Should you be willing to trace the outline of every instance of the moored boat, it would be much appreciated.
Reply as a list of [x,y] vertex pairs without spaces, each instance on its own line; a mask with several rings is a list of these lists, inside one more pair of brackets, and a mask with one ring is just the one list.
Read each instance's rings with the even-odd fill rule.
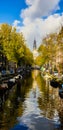
[[63,88],[59,89],[59,94],[60,98],[63,98]]
[[51,81],[50,79],[50,84],[51,86],[56,88],[59,87],[59,82],[54,79],[52,79]]

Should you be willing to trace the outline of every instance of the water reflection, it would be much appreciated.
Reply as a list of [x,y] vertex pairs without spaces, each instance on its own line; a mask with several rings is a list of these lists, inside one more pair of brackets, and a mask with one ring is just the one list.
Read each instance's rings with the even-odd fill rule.
[[58,94],[58,88],[55,88],[51,87],[49,81],[45,81],[41,76],[39,71],[33,71],[31,76],[30,76],[22,81],[20,79],[19,81],[12,89],[9,94],[7,99],[2,107],[3,108],[0,113],[0,129],[3,130],[21,130],[19,129],[26,130],[42,130],[40,129],[47,130],[62,130],[63,128],[62,123],[63,125],[63,99],[60,98]]

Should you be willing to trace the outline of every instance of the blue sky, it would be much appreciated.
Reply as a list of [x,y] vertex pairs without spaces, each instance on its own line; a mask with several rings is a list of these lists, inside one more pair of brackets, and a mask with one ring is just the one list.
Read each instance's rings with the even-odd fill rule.
[[[25,9],[27,6],[25,2],[25,0],[1,0],[0,3],[0,23],[6,23],[4,22],[8,23],[12,24],[12,23],[15,19],[20,20],[20,13],[21,9]],[[60,6],[60,10],[55,11],[58,13],[59,13],[63,12],[63,0],[60,0],[59,4]]]
[[21,9],[26,8],[26,5],[24,0],[1,0],[0,3],[0,23],[5,23],[12,24],[12,22],[16,19],[18,19],[19,21],[20,17],[20,13]]
[[63,24],[63,0],[1,0],[0,3],[0,23],[3,24],[1,23],[6,23],[11,24],[11,25],[16,27],[19,32],[23,32],[23,34],[27,42],[28,46],[32,48],[32,43],[34,39],[34,37],[36,38],[37,42],[38,46],[39,45],[42,39],[45,35],[50,33],[53,32],[57,31],[58,28],[60,28],[60,24]]

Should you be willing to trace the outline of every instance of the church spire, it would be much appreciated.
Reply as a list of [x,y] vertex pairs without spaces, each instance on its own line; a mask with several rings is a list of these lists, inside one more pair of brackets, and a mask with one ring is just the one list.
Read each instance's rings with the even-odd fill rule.
[[37,48],[36,40],[34,38],[33,47],[33,55],[34,61],[38,55]]
[[37,48],[36,41],[34,38],[33,49],[34,50],[38,49]]

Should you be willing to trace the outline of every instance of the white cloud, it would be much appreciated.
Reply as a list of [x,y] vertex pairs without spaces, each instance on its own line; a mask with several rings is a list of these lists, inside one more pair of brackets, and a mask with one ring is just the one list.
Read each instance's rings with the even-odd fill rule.
[[[46,35],[50,33],[57,32],[59,29],[61,25],[61,22],[63,25],[62,21],[63,23],[63,13],[60,17],[60,14],[58,14],[50,15],[53,13],[50,13],[60,8],[58,4],[59,4],[59,0],[47,0],[47,3],[46,0],[26,0],[26,5],[27,3],[28,7],[20,12],[22,13],[20,15],[22,19],[23,17],[23,25],[21,26],[19,26],[20,21],[18,21],[16,20],[13,24],[13,26],[17,26],[16,27],[19,32],[23,32],[23,34],[27,42],[28,46],[32,49],[33,45],[34,38],[35,38],[37,42],[37,46],[39,46],[41,44],[42,38],[46,36]],[[41,18],[44,16],[47,16],[46,19]]]
[[51,12],[56,10],[59,9],[58,2],[59,4],[59,0],[46,0],[48,1],[44,0],[26,0],[26,3],[28,6],[29,7],[21,11],[21,15],[20,15],[23,19],[24,23],[27,23],[25,22],[28,18],[28,21],[32,21],[37,18],[40,18],[44,16],[48,16]]
[[34,0],[26,0],[26,4],[29,5],[30,5],[34,4]]
[[21,21],[15,20],[13,24],[14,27],[18,27],[17,26],[20,22]]
[[44,37],[48,34],[56,32],[60,29],[62,21],[63,21],[63,16],[57,15],[59,16],[52,15],[50,16],[46,19],[45,20],[41,19],[36,19],[34,22],[27,26],[26,27],[24,26],[23,30],[22,30],[24,35],[25,35],[26,40],[27,39],[29,45],[30,43],[30,48],[34,47],[33,46],[33,42],[34,38],[35,37],[37,41],[37,45],[39,46],[43,37]]
[[30,24],[29,24],[25,26],[20,27],[18,25],[17,28],[20,32],[23,32],[25,38],[29,47],[32,48],[33,47],[33,43],[34,39],[35,38],[37,42],[37,46],[39,46],[41,43],[42,38],[46,36],[46,35],[51,33],[58,32],[59,28],[60,29],[62,23],[63,25],[63,15],[61,16],[58,14],[53,14],[55,15],[50,15],[48,18],[44,19],[39,18],[35,19],[33,23],[31,21]]

